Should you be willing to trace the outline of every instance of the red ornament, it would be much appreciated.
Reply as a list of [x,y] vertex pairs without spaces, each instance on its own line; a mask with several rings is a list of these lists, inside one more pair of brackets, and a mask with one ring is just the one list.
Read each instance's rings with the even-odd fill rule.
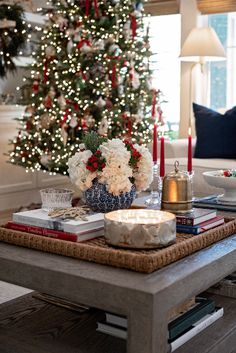
[[112,83],[112,87],[114,90],[117,86],[116,77],[116,72],[117,68],[116,67],[116,63],[114,63],[112,69],[111,79]]
[[91,47],[91,44],[89,40],[85,39],[81,39],[79,43],[78,41],[77,48],[80,49],[85,45],[86,45],[90,47]]
[[[85,3],[85,15],[88,16],[89,16],[91,4],[91,0],[86,0]],[[97,0],[94,0],[94,6],[95,16],[97,17],[99,16],[99,12]]]
[[225,170],[224,169],[223,174],[225,177],[230,177],[231,176],[231,172],[229,170]]
[[34,93],[38,93],[39,89],[39,83],[36,79],[33,83],[32,88],[32,92]]
[[137,21],[136,17],[132,14],[130,14],[131,23],[132,37],[135,38],[137,34]]
[[124,113],[123,112],[122,117],[124,121],[124,126],[127,132],[126,135],[128,139],[130,139],[132,134],[132,120],[131,116],[126,113]]
[[50,96],[46,96],[44,102],[44,104],[45,108],[49,109],[52,108],[52,100]]

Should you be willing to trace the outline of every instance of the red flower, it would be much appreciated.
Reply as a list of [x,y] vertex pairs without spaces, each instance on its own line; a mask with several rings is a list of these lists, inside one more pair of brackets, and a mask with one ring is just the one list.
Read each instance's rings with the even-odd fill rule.
[[93,172],[97,171],[101,171],[105,166],[105,159],[101,157],[101,151],[97,150],[88,160],[86,167],[89,171]]

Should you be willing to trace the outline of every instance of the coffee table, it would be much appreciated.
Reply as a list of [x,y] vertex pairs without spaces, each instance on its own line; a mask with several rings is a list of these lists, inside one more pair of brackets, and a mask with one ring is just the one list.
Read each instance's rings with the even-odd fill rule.
[[1,243],[0,248],[0,280],[12,283],[43,292],[65,298],[72,301],[127,316],[128,324],[127,353],[164,353],[168,352],[167,335],[167,314],[168,310],[201,292],[236,270],[236,234],[224,240],[153,273],[148,275],[96,264],[61,256]]

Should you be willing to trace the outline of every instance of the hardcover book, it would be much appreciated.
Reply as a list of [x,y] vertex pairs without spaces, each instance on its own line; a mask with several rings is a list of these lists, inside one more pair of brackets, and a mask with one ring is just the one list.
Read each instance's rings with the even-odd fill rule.
[[6,224],[6,228],[16,230],[23,232],[39,235],[58,239],[63,240],[75,242],[80,242],[96,238],[97,237],[104,235],[104,228],[102,227],[96,229],[83,231],[79,233],[75,234],[52,229],[45,228],[34,226],[23,224],[17,223],[10,221]]
[[198,305],[183,314],[168,324],[169,336],[169,340],[171,341],[177,338],[178,337],[191,327],[194,323],[198,321],[208,314],[212,313],[215,309],[215,303],[213,300],[209,299],[202,298],[198,298],[197,301],[198,301]]
[[[212,312],[204,316],[199,320],[193,324],[190,328],[177,338],[170,341],[171,352],[175,351],[175,350],[195,336],[202,331],[212,324],[221,317],[223,316],[224,310],[223,308],[217,308]],[[122,327],[104,322],[98,322],[97,327],[97,331],[117,337],[123,339],[127,339],[127,330]]]
[[194,208],[192,212],[187,213],[179,215],[176,215],[176,223],[179,224],[185,225],[189,225],[191,226],[196,225],[208,220],[216,217],[217,216],[217,212],[216,210],[201,208]]
[[102,227],[104,227],[104,213],[96,213],[86,216],[87,221],[79,220],[65,220],[58,218],[52,218],[48,216],[47,212],[42,209],[37,209],[35,210],[26,211],[14,213],[12,218],[13,222],[18,223],[40,227],[45,228],[63,231],[66,232],[73,233],[77,234],[83,231],[95,229]]
[[222,216],[217,216],[217,217],[201,223],[197,225],[193,226],[178,224],[177,225],[176,230],[177,228],[177,232],[181,233],[198,234],[199,234],[207,230],[211,229],[224,223],[224,217]]
[[[170,342],[182,334],[187,330],[196,322],[206,315],[212,313],[215,309],[215,303],[213,300],[204,298],[196,298],[196,305],[181,315],[180,315],[175,319],[171,321],[168,325],[169,335]],[[127,329],[127,318],[123,316],[116,315],[111,313],[106,313],[106,321],[101,323],[104,325],[102,326],[110,324],[112,328],[117,328],[119,327],[123,329]]]
[[223,316],[224,311],[223,307],[221,308],[216,308],[215,311],[210,314],[208,314],[205,316],[200,320],[192,325],[190,329],[179,337],[171,342],[170,343],[171,348],[171,352],[175,351],[178,348],[195,336],[202,331],[219,319]]

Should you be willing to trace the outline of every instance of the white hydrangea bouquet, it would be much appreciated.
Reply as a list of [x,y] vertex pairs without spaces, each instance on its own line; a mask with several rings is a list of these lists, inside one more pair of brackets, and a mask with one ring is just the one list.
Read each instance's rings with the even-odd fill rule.
[[[68,160],[68,172],[71,180],[81,191],[85,192],[93,187],[94,184],[98,183],[103,185],[108,193],[114,196],[119,196],[123,194],[128,193],[135,187],[136,191],[146,190],[151,183],[153,176],[152,169],[153,165],[152,161],[152,157],[149,151],[145,146],[133,144],[126,140],[123,141],[117,138],[110,140],[100,137],[95,133],[90,133],[85,136],[83,143],[79,145],[79,151]],[[97,197],[93,192],[93,198]]]

